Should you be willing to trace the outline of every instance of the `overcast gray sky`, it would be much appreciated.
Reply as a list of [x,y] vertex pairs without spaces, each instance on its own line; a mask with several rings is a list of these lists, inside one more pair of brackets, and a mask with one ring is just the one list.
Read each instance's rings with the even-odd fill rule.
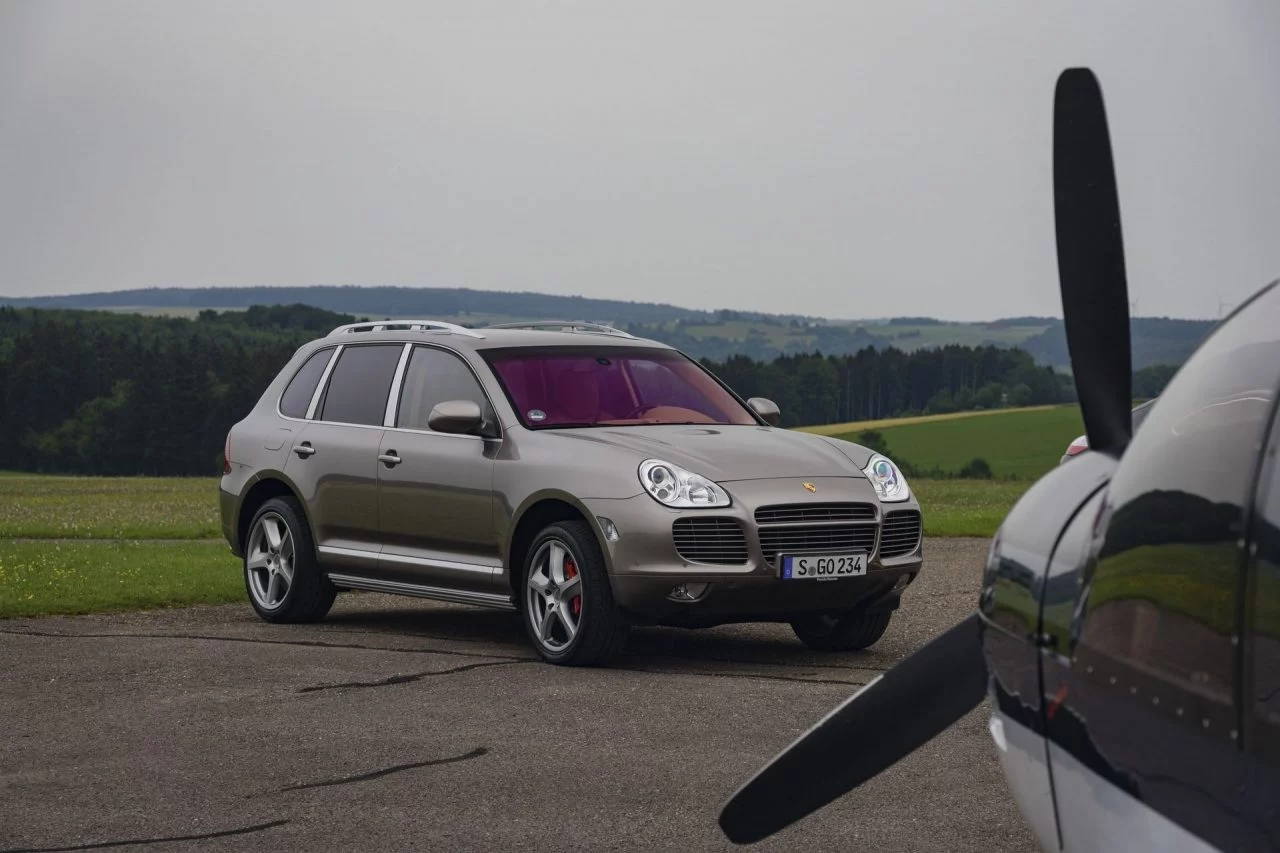
[[1056,73],[1067,64],[1094,66],[1107,96],[1119,176],[1131,289],[1140,313],[1209,318],[1280,274],[1280,7],[1272,2],[1013,3],[697,2],[235,2],[0,0],[0,295],[19,296],[159,286],[386,284],[521,290],[844,317],[926,314],[955,319],[1059,313],[1050,182],[1052,93]]

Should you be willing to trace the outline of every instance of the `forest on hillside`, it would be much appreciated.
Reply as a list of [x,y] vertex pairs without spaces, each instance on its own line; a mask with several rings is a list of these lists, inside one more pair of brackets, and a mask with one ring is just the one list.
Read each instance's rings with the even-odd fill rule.
[[[299,303],[342,313],[375,317],[444,317],[470,326],[501,319],[570,319],[606,323],[676,347],[693,356],[721,361],[739,355],[766,362],[782,355],[801,355],[818,351],[833,355],[854,355],[868,346],[911,350],[950,345],[1017,347],[1030,353],[1037,363],[1065,369],[1069,366],[1062,320],[1048,317],[1018,317],[971,323],[951,322],[920,316],[839,321],[741,310],[695,310],[667,304],[525,292],[482,291],[464,288],[365,286],[300,286],[292,287],[163,288],[22,298],[0,296],[0,305],[15,307],[170,311],[194,313],[196,309],[237,309],[252,305]],[[1181,364],[1213,327],[1213,321],[1142,317],[1131,322],[1133,363],[1136,368],[1162,364]]]
[[[226,431],[249,411],[265,388],[300,345],[356,318],[302,305],[251,308],[241,312],[204,311],[192,319],[81,311],[0,308],[0,469],[91,474],[196,475],[215,473]],[[1036,364],[1030,355],[1018,349],[950,346],[912,352],[867,346],[852,355],[790,354],[765,363],[741,355],[703,362],[743,397],[765,396],[779,403],[787,427],[922,413],[1073,401],[1074,389],[1068,376]],[[1157,394],[1174,370],[1164,366],[1135,373],[1135,393],[1142,397]]]

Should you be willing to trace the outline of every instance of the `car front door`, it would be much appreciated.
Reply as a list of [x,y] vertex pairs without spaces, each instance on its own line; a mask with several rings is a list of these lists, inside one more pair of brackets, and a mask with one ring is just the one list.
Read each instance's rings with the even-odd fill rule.
[[[391,427],[382,435],[378,469],[378,516],[382,548],[379,577],[411,584],[482,593],[492,591],[501,570],[502,561],[494,523],[493,460],[499,446],[493,409],[470,366],[459,355],[441,348],[415,344],[409,354],[398,393]],[[479,404],[485,416],[485,426],[474,436],[431,431],[427,421],[434,405],[450,400],[471,400]]]
[[377,518],[378,455],[389,391],[404,346],[400,344],[371,344],[340,347],[308,421],[295,438],[285,469],[305,502],[319,556],[327,568],[375,571],[380,547]]

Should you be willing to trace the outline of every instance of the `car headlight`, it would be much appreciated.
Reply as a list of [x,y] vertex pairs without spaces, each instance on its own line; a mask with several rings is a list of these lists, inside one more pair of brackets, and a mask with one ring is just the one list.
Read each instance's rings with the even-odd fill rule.
[[874,453],[863,471],[875,489],[881,502],[896,502],[908,500],[910,494],[910,489],[905,478],[895,464],[885,456]]
[[650,459],[640,464],[638,471],[639,479],[647,492],[657,501],[669,507],[678,508],[723,507],[731,504],[729,496],[720,486],[704,477],[662,460]]

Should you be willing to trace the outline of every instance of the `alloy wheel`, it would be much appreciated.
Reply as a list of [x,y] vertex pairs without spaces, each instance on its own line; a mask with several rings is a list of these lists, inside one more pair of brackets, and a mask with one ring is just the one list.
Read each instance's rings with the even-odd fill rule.
[[526,589],[527,614],[539,642],[550,652],[561,652],[572,643],[578,632],[582,613],[582,583],[576,560],[566,545],[559,540],[553,539],[544,543],[537,551],[531,564]]
[[274,610],[281,606],[292,585],[294,576],[294,544],[292,535],[287,524],[281,515],[269,511],[258,519],[251,533],[246,552],[246,570],[250,591],[256,603],[265,610]]

